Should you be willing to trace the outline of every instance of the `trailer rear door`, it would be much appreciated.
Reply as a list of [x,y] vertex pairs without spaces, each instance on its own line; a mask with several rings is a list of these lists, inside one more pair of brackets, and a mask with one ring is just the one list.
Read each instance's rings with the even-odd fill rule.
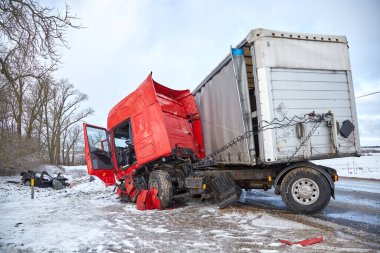
[[[253,44],[251,49],[257,73],[256,94],[258,109],[258,119],[262,126],[270,125],[283,127],[267,127],[268,129],[259,133],[260,153],[260,158],[263,163],[268,163],[284,162],[309,159],[323,159],[332,157],[349,156],[357,155],[360,151],[360,145],[354,93],[353,88],[347,41],[344,36],[322,35],[294,34],[259,29],[252,32],[246,39]],[[297,129],[296,121],[307,121],[307,115],[317,114],[322,115],[330,112],[330,124],[325,119],[323,123],[308,122],[302,124],[302,135]],[[353,129],[351,134],[345,136],[340,132],[344,125],[351,125]]]
[[106,186],[115,185],[114,168],[111,156],[109,138],[108,134],[105,128],[95,126],[84,123],[83,125],[85,145],[85,157],[88,170],[88,174],[96,176],[104,182]]

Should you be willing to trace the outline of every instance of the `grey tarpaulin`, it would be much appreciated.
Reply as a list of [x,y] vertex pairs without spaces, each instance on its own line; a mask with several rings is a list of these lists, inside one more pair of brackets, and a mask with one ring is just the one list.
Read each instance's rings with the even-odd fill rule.
[[[199,90],[195,93],[195,99],[201,114],[203,135],[206,153],[208,155],[253,127],[250,118],[250,107],[247,80],[244,59],[243,55],[234,55],[230,54],[228,63],[216,74]],[[254,163],[254,149],[253,141],[249,139],[243,141],[214,157],[214,159],[221,162],[244,163]]]

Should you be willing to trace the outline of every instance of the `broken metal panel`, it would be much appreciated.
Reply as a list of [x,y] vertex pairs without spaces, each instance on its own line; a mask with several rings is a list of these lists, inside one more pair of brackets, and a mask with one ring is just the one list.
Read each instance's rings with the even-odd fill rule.
[[[248,87],[248,78],[246,64],[243,49],[232,49],[232,59],[236,78],[236,82],[238,89],[240,101],[242,114],[244,122],[245,131],[252,131],[252,120],[251,105]],[[247,140],[248,147],[251,161],[255,161],[256,154],[255,153],[255,149],[253,135],[250,136]]]

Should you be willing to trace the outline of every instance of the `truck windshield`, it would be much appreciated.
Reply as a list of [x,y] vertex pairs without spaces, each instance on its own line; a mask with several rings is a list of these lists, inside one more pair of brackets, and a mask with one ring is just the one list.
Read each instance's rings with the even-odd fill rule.
[[128,140],[125,138],[115,138],[117,137],[114,138],[115,142],[115,146],[117,147],[126,148],[127,146],[126,141]]

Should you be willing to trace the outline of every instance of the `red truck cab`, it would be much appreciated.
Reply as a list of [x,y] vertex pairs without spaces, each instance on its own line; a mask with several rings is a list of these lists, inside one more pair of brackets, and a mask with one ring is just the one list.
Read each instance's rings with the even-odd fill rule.
[[193,94],[188,90],[172,90],[154,81],[151,73],[142,84],[133,92],[124,98],[110,110],[107,123],[107,129],[84,123],[85,156],[89,174],[97,176],[108,186],[116,184],[115,175],[117,180],[123,179],[127,175],[132,175],[134,171],[141,168],[145,165],[168,159],[187,159],[194,160],[201,159],[205,157],[200,118]]

